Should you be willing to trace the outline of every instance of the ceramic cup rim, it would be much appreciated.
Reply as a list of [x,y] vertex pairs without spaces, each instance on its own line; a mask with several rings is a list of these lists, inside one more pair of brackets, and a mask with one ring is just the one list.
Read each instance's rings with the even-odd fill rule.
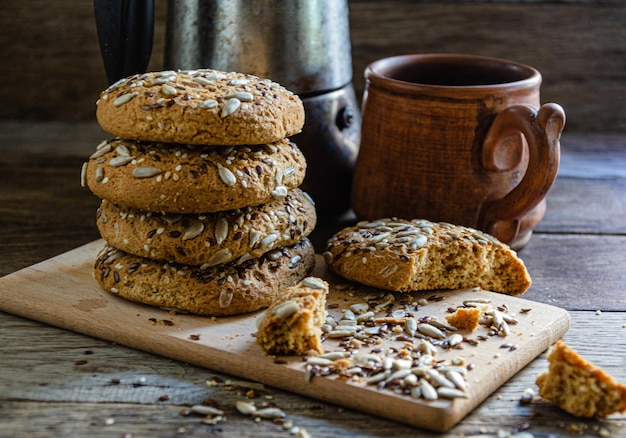
[[[487,92],[510,92],[518,90],[528,90],[538,88],[543,80],[540,72],[535,68],[525,64],[501,58],[467,54],[445,53],[428,53],[426,54],[412,54],[400,55],[378,59],[367,66],[364,73],[366,81],[385,89],[407,93],[423,92],[437,94],[450,94],[456,97],[455,93],[462,90],[466,94],[481,94]],[[456,66],[465,66],[486,68],[511,75],[513,79],[490,83],[463,85],[434,84],[425,82],[410,81],[394,78],[393,74],[402,68],[415,67],[434,64]]]

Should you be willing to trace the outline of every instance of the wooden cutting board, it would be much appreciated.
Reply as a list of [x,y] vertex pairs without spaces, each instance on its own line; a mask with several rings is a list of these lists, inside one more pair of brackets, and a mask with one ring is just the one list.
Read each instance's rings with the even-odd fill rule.
[[[217,371],[252,380],[364,412],[435,431],[447,431],[505,382],[563,335],[569,329],[570,317],[564,309],[491,292],[470,290],[412,293],[412,299],[427,298],[428,303],[415,312],[415,317],[436,316],[442,321],[449,308],[461,305],[464,300],[480,298],[490,300],[492,306],[506,306],[519,321],[507,337],[491,336],[475,345],[464,343],[461,348],[439,352],[437,358],[443,359],[461,356],[475,367],[468,373],[468,399],[425,401],[353,380],[317,376],[307,381],[304,362],[301,357],[274,358],[266,356],[255,341],[256,321],[263,312],[228,318],[209,318],[192,315],[178,314],[127,301],[103,291],[92,277],[92,265],[103,241],[96,241],[48,260],[0,278],[0,310],[31,319]],[[328,272],[319,255],[315,275],[326,279],[331,285],[328,312],[338,317],[351,303],[364,303],[365,297],[382,291],[360,286],[346,287],[349,283]],[[404,342],[392,336],[377,348],[393,347],[401,348]],[[469,338],[476,339],[487,334],[487,328],[480,327],[472,333],[463,333]],[[338,340],[327,339],[325,345],[326,351],[339,350]],[[516,348],[501,348],[505,344],[515,345]],[[532,309],[525,313],[520,309]]]

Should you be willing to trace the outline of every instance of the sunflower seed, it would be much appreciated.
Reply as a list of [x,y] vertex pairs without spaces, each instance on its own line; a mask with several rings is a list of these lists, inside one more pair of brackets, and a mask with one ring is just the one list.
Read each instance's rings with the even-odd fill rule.
[[249,80],[244,78],[239,78],[235,79],[232,79],[228,81],[228,84],[231,85],[236,86],[247,85],[249,82]]
[[215,238],[218,246],[222,244],[226,238],[228,234],[229,226],[228,221],[224,218],[219,218],[215,225]]
[[468,397],[467,393],[455,388],[443,387],[439,387],[436,391],[439,396],[443,398],[451,399],[458,398],[466,398]]
[[225,289],[220,292],[219,301],[219,306],[223,308],[227,307],[231,304],[233,297],[233,292],[229,290]]
[[339,338],[351,336],[355,334],[357,330],[353,329],[339,329],[337,330],[333,330],[326,335],[327,338]]
[[431,400],[437,400],[438,398],[438,393],[436,389],[426,380],[422,378],[422,379],[419,380],[421,391],[422,396],[424,399]]
[[457,328],[451,325],[444,322],[438,320],[434,317],[428,322],[432,325],[439,329],[449,331],[453,331],[451,332],[457,331]]
[[331,365],[333,361],[329,359],[326,358],[318,357],[313,356],[306,359],[307,364],[321,366],[326,366]]
[[324,290],[325,289],[325,285],[318,279],[313,277],[306,277],[306,278],[302,280],[302,285],[309,288],[314,289]]
[[216,408],[210,406],[200,405],[195,405],[191,407],[191,411],[198,414],[203,415],[223,415],[224,413],[223,411]]
[[241,101],[239,99],[235,98],[230,98],[224,105],[222,108],[220,116],[222,118],[224,118],[232,114],[238,110],[241,105]]
[[298,304],[292,300],[288,300],[279,304],[272,309],[272,315],[279,319],[279,320],[283,320],[287,318],[297,312],[299,308]]
[[251,248],[255,248],[254,247],[258,242],[262,234],[259,230],[251,229],[249,235],[249,244]]
[[375,313],[371,311],[369,311],[364,313],[356,315],[356,320],[357,322],[361,322],[368,321],[373,319],[375,315]]
[[367,384],[375,384],[380,382],[386,380],[389,374],[384,372],[383,372],[376,374],[368,378],[366,381]]
[[93,153],[90,157],[90,159],[93,159],[98,158],[103,155],[104,155],[112,150],[112,148],[110,144],[106,144],[106,145],[100,148],[97,148],[96,152]]
[[288,189],[284,186],[277,186],[276,188],[272,190],[272,196],[276,199],[281,199],[287,196],[288,192]]
[[446,376],[450,382],[451,381],[459,390],[465,391],[467,388],[467,384],[465,380],[461,374],[459,372],[451,370],[446,372]]
[[256,407],[253,403],[239,400],[237,401],[236,402],[236,408],[241,414],[246,415],[251,415],[257,411]]
[[206,99],[200,103],[200,107],[204,109],[210,109],[214,108],[218,106],[218,102],[216,100],[212,99]]
[[414,336],[417,330],[417,323],[415,319],[411,317],[410,317],[405,320],[404,324],[404,328],[407,333],[410,337]]
[[80,180],[81,187],[86,187],[87,185],[87,172],[88,162],[84,162],[82,165],[81,169]]
[[102,181],[104,178],[104,168],[100,167],[96,167],[95,175],[94,176],[96,180],[96,182],[102,182]]
[[205,86],[215,85],[215,81],[211,79],[201,76],[196,76],[192,78],[192,81]]
[[200,268],[202,270],[212,266],[214,266],[225,263],[230,260],[231,260],[232,256],[232,252],[229,248],[225,248],[218,251],[211,256]]
[[258,409],[254,412],[254,416],[265,419],[281,418],[286,416],[286,415],[283,411],[278,408],[272,407],[267,407],[269,408]]
[[127,103],[134,98],[137,94],[138,93],[126,93],[114,99],[113,104],[115,107],[119,107]]
[[335,351],[337,352],[330,352],[322,354],[320,357],[323,358],[333,361],[345,358],[350,354],[346,352]]
[[451,347],[457,346],[463,342],[463,337],[461,334],[455,333],[448,338],[448,342]]
[[384,382],[387,383],[397,379],[403,379],[407,376],[411,374],[411,370],[409,369],[402,369],[395,371],[388,376],[385,380]]
[[161,88],[161,92],[166,95],[176,95],[177,93],[177,89],[172,86],[167,84],[163,84]]
[[443,332],[434,326],[430,324],[426,323],[420,323],[422,324],[418,324],[417,328],[419,332],[427,336],[429,336],[434,338],[441,339],[445,338],[445,336]]
[[118,155],[123,156],[130,156],[130,151],[127,146],[126,146],[122,144],[120,145],[118,145],[115,150]]
[[113,158],[109,161],[109,165],[112,167],[119,167],[124,166],[129,163],[134,159],[134,157],[128,156],[118,156]]
[[426,245],[427,241],[428,241],[427,237],[423,235],[420,235],[411,240],[410,245],[411,249],[416,249],[425,245]]
[[278,239],[279,235],[275,233],[273,233],[263,238],[260,243],[260,247],[263,249],[271,248],[277,239]]
[[181,239],[184,241],[193,239],[200,235],[203,232],[204,228],[204,224],[200,222],[197,222],[188,227],[185,231]]
[[419,399],[422,397],[422,391],[420,386],[418,385],[411,388],[411,392],[410,393],[412,398]]
[[218,173],[220,178],[225,185],[229,186],[233,186],[236,182],[236,178],[234,174],[228,169],[220,165],[218,165]]
[[247,92],[236,92],[225,97],[229,99],[233,98],[237,99],[242,102],[250,102],[253,100],[253,96],[251,93]]
[[437,387],[442,387],[440,386],[451,388],[455,388],[455,387],[454,383],[438,372],[437,370],[433,369],[428,369],[427,372],[428,377],[435,383]]
[[182,219],[182,214],[174,213],[168,213],[170,214],[165,214],[161,217],[165,222],[171,225],[177,222],[181,219]]
[[147,178],[155,176],[161,173],[161,170],[153,166],[140,166],[135,168],[134,168],[132,172],[131,173],[133,177],[138,178]]

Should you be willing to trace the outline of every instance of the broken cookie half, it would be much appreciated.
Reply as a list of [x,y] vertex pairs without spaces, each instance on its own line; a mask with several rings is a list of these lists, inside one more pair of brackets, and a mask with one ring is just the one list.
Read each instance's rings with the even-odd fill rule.
[[323,348],[321,339],[322,333],[321,327],[326,317],[326,299],[329,289],[328,283],[316,277],[307,277],[294,286],[286,289],[282,297],[270,306],[259,320],[256,340],[266,353],[271,354],[296,355],[305,354],[311,351],[323,353]]
[[540,374],[536,379],[536,383],[539,388],[539,395],[545,400],[576,416],[603,418],[614,413],[626,413],[626,385],[618,382],[602,369],[584,359],[563,341],[557,341],[548,352],[549,368]]

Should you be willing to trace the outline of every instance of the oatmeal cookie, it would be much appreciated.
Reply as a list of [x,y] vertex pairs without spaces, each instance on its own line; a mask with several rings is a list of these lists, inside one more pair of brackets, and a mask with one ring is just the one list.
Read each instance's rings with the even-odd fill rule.
[[97,102],[96,116],[101,128],[115,136],[128,139],[161,142],[206,145],[243,145],[270,143],[300,133],[304,123],[304,109],[302,101],[294,94],[275,82],[247,74],[206,69],[197,70],[149,72],[128,77],[113,84],[101,93]]
[[148,211],[164,213],[207,213],[263,204],[286,195],[288,190],[300,186],[306,173],[306,160],[297,145],[285,139],[270,144],[221,148],[216,147],[144,142],[116,138],[102,142],[83,167],[82,182],[98,197],[109,200],[117,204]]
[[160,214],[119,206],[107,200],[103,200],[97,212],[97,225],[102,237],[114,247],[135,255],[190,265],[198,265],[204,268],[233,261],[240,263],[246,260],[259,257],[271,249],[294,244],[311,233],[316,225],[315,207],[304,192],[297,188],[280,197],[262,205],[206,214]]
[[126,299],[150,305],[210,316],[224,316],[241,314],[254,311],[271,305],[288,287],[292,286],[307,276],[313,269],[315,262],[315,254],[312,244],[306,238],[294,245],[275,249],[257,258],[238,264],[232,263],[201,269],[197,267],[153,260],[128,254],[107,244],[103,248],[97,257],[94,268],[95,279],[106,291]]

